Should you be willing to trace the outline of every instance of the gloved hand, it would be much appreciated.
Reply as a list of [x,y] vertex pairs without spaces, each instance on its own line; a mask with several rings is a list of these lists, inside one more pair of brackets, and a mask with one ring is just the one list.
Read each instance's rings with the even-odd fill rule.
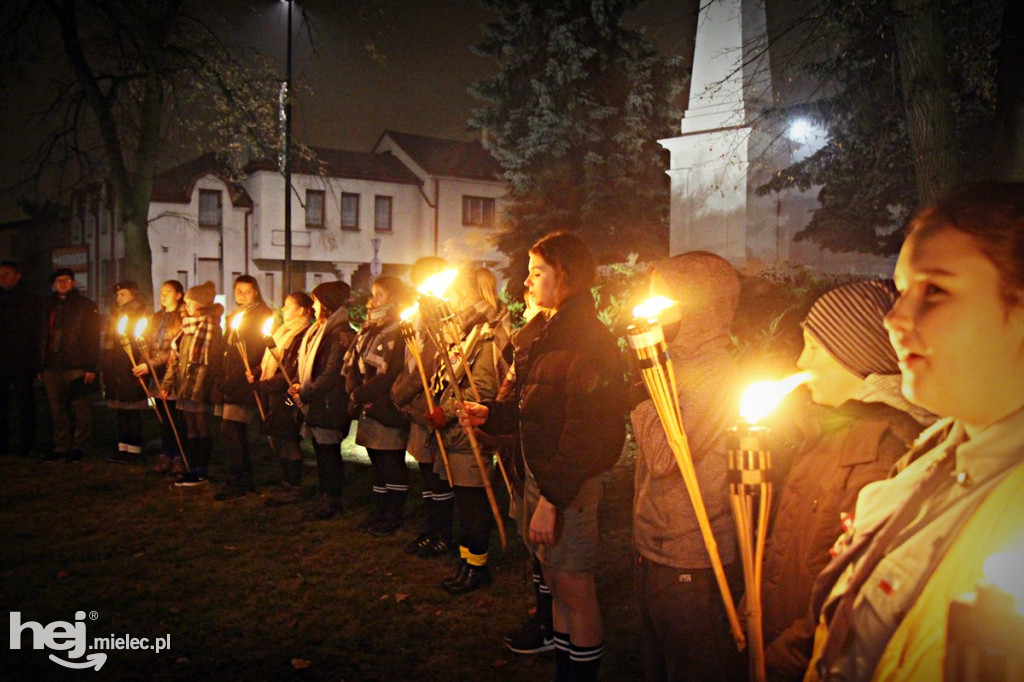
[[439,430],[444,428],[447,424],[447,419],[442,408],[438,406],[436,406],[426,412],[426,421],[428,426],[432,429]]

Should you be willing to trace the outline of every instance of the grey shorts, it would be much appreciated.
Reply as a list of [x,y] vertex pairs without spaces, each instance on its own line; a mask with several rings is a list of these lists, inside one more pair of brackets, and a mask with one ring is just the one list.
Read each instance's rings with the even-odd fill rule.
[[521,523],[524,543],[543,565],[559,570],[575,572],[591,571],[596,565],[599,534],[598,523],[598,507],[604,491],[605,478],[603,474],[586,480],[577,495],[566,509],[559,511],[557,542],[553,545],[536,545],[529,540],[529,522],[538,505],[540,494],[536,483],[531,474],[526,477]]

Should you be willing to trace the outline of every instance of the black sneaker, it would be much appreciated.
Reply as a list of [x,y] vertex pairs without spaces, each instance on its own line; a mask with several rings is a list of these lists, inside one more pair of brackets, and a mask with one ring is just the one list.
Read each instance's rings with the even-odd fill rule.
[[416,555],[421,558],[430,558],[442,556],[449,554],[453,549],[452,543],[440,538],[429,538],[428,543],[418,549]]
[[405,547],[403,551],[405,554],[414,555],[418,554],[420,549],[429,545],[432,539],[430,533],[421,533]]
[[209,482],[206,474],[201,474],[193,472],[188,472],[181,477],[181,478],[174,482],[174,486],[179,487],[191,487],[203,485]]
[[506,646],[510,651],[520,654],[536,654],[554,650],[554,640],[550,629],[537,620],[529,618],[518,630],[505,633],[503,637]]

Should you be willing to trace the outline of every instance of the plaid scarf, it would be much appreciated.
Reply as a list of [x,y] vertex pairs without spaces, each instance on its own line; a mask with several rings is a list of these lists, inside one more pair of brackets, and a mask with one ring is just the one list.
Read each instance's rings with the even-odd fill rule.
[[[453,365],[453,370],[460,387],[466,382],[465,376],[467,369],[471,369],[481,351],[481,342],[490,341],[494,359],[496,377],[501,378],[505,377],[511,366],[512,350],[510,320],[507,308],[495,311],[484,300],[479,300],[461,313],[463,337],[460,344],[450,344],[448,353]],[[445,401],[451,392],[450,378],[444,361],[438,361],[431,388],[438,403]]]
[[217,318],[207,315],[193,317],[186,314],[182,317],[181,331],[171,344],[173,351],[178,352],[184,340],[184,336],[195,336],[191,349],[191,355],[188,360],[190,364],[196,364],[209,365],[209,356],[214,336],[214,327],[218,326]]

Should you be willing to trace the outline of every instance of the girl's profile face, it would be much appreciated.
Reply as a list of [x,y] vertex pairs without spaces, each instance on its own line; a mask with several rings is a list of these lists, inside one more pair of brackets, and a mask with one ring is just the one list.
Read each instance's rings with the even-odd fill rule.
[[322,319],[323,311],[323,307],[321,303],[318,298],[314,297],[313,300],[313,305],[314,319],[318,320]]
[[391,302],[391,297],[388,291],[383,287],[374,284],[371,288],[371,298],[368,300],[367,305],[368,309],[375,309],[386,305]]
[[901,295],[885,320],[903,375],[903,392],[909,400],[941,416],[954,416],[975,429],[986,427],[1024,406],[1024,307],[1017,305],[1008,308],[1001,296],[999,272],[970,235],[951,227],[926,234],[914,233],[903,244],[893,276]]
[[531,253],[529,257],[529,268],[527,277],[524,284],[537,306],[544,308],[557,309],[566,295],[565,288],[559,273],[539,255]]
[[804,341],[803,350],[797,362],[798,368],[809,373],[811,377],[807,383],[813,402],[830,407],[837,407],[853,397],[863,382],[860,378],[845,368],[810,334],[805,330],[803,335]]
[[282,307],[282,316],[284,321],[287,322],[297,319],[301,316],[309,312],[298,304],[293,297],[289,296]]

